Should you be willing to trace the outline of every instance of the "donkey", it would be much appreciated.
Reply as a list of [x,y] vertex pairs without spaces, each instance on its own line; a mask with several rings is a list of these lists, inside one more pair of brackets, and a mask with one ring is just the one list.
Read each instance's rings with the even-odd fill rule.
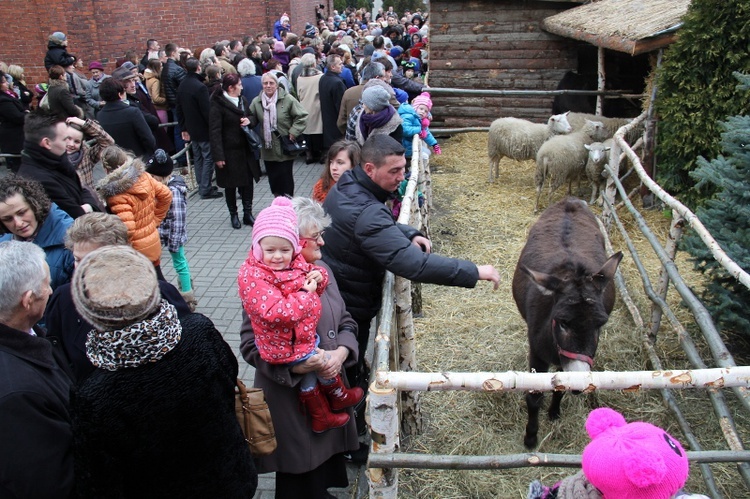
[[[615,302],[613,277],[623,255],[619,251],[607,259],[603,239],[595,216],[583,200],[567,198],[549,207],[532,227],[516,267],[512,284],[512,293],[518,309],[527,324],[529,345],[529,366],[531,371],[547,372],[552,365],[567,371],[591,371],[601,328],[607,321]],[[528,416],[524,444],[529,450],[537,446],[538,418],[544,392],[527,392],[526,397]],[[550,419],[559,419],[563,391],[555,391],[548,412]]]

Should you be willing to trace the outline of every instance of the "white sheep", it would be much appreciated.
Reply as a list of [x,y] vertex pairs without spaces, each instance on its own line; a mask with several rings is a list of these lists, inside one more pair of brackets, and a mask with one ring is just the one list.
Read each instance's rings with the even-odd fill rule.
[[539,201],[542,188],[547,177],[550,183],[548,198],[549,205],[552,195],[564,182],[568,180],[568,191],[570,195],[572,182],[583,174],[588,156],[588,152],[584,146],[593,142],[604,133],[604,126],[600,121],[587,121],[583,128],[570,134],[554,136],[542,144],[537,154],[536,161],[537,165],[535,177],[535,181],[537,194],[535,208],[535,214],[539,209]]
[[572,129],[567,120],[567,113],[550,116],[546,124],[538,124],[526,120],[509,117],[499,118],[492,123],[488,134],[488,155],[490,159],[489,181],[493,182],[499,175],[499,162],[504,156],[512,159],[521,161],[535,158],[540,147],[546,140],[555,135],[571,133]]
[[588,151],[588,158],[585,167],[585,173],[591,185],[592,193],[589,204],[593,204],[596,200],[599,194],[604,188],[604,183],[607,176],[605,169],[605,165],[609,160],[609,152],[613,143],[613,139],[608,139],[603,142],[595,142],[583,145]]
[[[603,141],[607,139],[612,138],[617,130],[631,122],[633,118],[612,118],[596,115],[581,113],[570,112],[568,115],[568,121],[574,131],[580,130],[584,125],[587,120],[594,121],[600,121],[604,125],[605,133],[598,137],[596,141]],[[625,137],[626,142],[632,145],[643,133],[643,122],[638,126],[634,127]]]

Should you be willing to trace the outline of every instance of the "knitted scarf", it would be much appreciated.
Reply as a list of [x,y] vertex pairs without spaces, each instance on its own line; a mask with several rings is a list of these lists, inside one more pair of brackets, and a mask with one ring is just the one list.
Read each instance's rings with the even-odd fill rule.
[[175,307],[162,299],[157,313],[152,317],[130,325],[125,328],[111,331],[102,331],[92,330],[88,335],[86,346],[86,352],[87,356],[94,366],[110,371],[115,371],[125,368],[131,368],[159,360],[176,347],[180,340],[182,331]]
[[272,97],[268,97],[265,93],[261,93],[261,99],[263,111],[263,126],[265,149],[272,149],[272,131],[276,129],[277,125],[277,120],[276,107],[278,95],[278,90]]
[[387,124],[396,112],[394,108],[390,105],[389,105],[382,110],[371,114],[370,114],[363,111],[360,117],[360,122],[359,124],[364,140],[366,140],[370,134],[372,130],[379,128]]

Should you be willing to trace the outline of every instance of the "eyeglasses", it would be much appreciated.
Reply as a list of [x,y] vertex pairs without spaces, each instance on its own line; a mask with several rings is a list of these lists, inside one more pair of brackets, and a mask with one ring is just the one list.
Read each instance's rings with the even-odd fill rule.
[[316,242],[322,239],[325,233],[325,230],[319,232],[314,234],[310,237],[300,237],[301,240],[306,240]]

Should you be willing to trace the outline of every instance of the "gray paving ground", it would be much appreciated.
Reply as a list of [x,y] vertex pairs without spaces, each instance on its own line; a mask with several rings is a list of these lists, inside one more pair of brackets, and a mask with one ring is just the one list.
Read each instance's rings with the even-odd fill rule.
[[[185,247],[193,278],[196,295],[199,302],[197,310],[210,318],[235,352],[240,366],[240,377],[248,384],[252,384],[254,377],[254,368],[245,362],[239,353],[241,316],[241,305],[237,292],[236,278],[239,267],[246,257],[251,243],[251,227],[244,227],[238,231],[231,227],[224,198],[201,200],[196,193],[188,199],[188,230],[189,240]],[[295,195],[309,196],[322,168],[320,164],[306,165],[303,159],[294,163]],[[363,497],[367,488],[361,468],[349,466],[350,489],[329,489],[336,498],[350,498]],[[253,208],[254,215],[271,204],[273,197],[269,189],[266,176],[255,186]],[[275,474],[260,475],[257,499],[270,499],[274,497]],[[174,284],[178,283],[171,265],[171,258],[165,249],[162,259],[162,267],[166,278]]]

